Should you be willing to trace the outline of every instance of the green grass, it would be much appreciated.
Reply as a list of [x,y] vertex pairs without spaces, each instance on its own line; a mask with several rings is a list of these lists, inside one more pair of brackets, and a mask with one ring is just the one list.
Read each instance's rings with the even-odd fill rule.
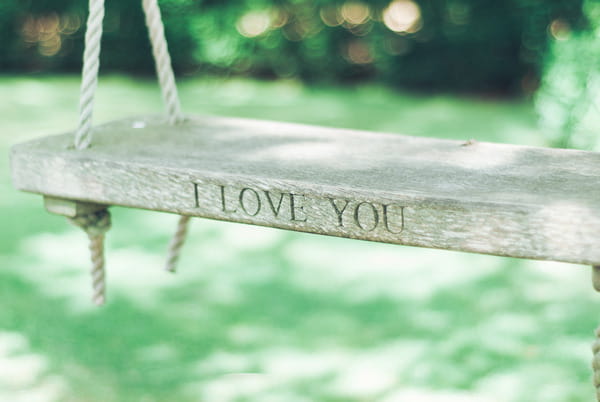
[[[196,219],[176,276],[160,271],[176,216],[116,208],[108,246],[108,306],[95,309],[89,300],[90,295],[85,236],[60,218],[44,212],[39,197],[12,190],[6,159],[0,166],[0,223],[0,400],[15,401],[400,401],[555,402],[592,400],[589,345],[600,305],[594,298],[586,269],[576,266],[385,245]],[[228,81],[190,80],[180,85],[185,112],[240,116],[440,137],[544,145],[544,138],[535,128],[536,118],[529,103],[398,94],[379,87],[335,88],[306,88],[295,82],[266,83],[241,80]],[[77,118],[78,79],[74,77],[0,77],[0,155],[7,155],[9,145],[36,136],[73,129]],[[95,120],[101,122],[126,116],[161,111],[160,95],[154,82],[118,77],[101,78]]]

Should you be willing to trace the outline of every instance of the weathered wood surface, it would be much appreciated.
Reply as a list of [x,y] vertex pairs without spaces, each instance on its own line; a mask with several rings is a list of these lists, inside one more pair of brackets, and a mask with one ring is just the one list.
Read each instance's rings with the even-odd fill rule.
[[50,137],[15,146],[12,150],[11,160],[14,185],[21,190],[62,198],[133,207],[344,237],[400,244],[547,260],[600,265],[600,154],[580,151],[548,149],[474,142],[470,143],[231,118],[193,117],[175,129],[156,117],[144,117],[107,124],[96,128],[92,147],[81,152],[70,148],[72,134]]

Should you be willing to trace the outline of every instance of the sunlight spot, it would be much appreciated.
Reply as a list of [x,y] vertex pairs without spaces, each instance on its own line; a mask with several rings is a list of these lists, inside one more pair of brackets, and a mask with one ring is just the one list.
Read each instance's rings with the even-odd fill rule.
[[18,333],[14,332],[0,332],[0,356],[9,355],[23,351],[28,345],[26,338],[22,335]]
[[16,103],[23,106],[44,106],[56,100],[56,94],[52,91],[48,90],[48,86],[44,84],[41,80],[26,79],[19,82],[18,88],[10,93]]
[[62,234],[50,233],[42,233],[26,238],[23,243],[22,247],[24,252],[33,255],[37,255],[41,259],[51,264],[60,263],[76,266],[83,260],[86,260],[88,256],[87,243],[87,238],[83,232],[73,230]]
[[30,348],[26,338],[20,334],[11,332],[0,332],[0,400],[15,402],[50,402],[63,400],[66,385],[63,380],[55,376],[47,376],[48,364],[46,357],[26,351]]
[[337,395],[345,395],[349,397],[368,398],[372,397],[391,388],[397,380],[398,374],[391,365],[392,360],[387,355],[384,359],[377,361],[361,361],[357,364],[353,364],[349,367],[345,367],[337,377],[333,385],[333,389]]
[[587,254],[587,249],[584,249],[585,245],[581,245],[581,239],[595,238],[598,234],[596,228],[600,227],[600,218],[597,212],[589,207],[576,202],[560,201],[555,201],[545,206],[531,218],[535,222],[539,222],[541,226],[539,230],[543,241],[539,241],[538,247],[542,250],[551,250],[555,257],[559,259],[564,253],[565,258],[573,255],[577,253]]
[[538,319],[530,314],[509,312],[504,312],[500,311],[488,318],[483,325],[490,333],[492,332],[501,337],[504,337],[509,335],[514,337],[519,336],[525,337],[534,335],[539,329],[540,324]]
[[237,345],[249,345],[259,343],[263,339],[269,336],[270,328],[267,328],[242,324],[232,325],[227,334],[229,339]]
[[[70,307],[75,311],[88,311],[96,307],[90,302],[91,288],[89,273],[89,254],[86,236],[81,232],[75,230],[60,234],[43,233],[26,239],[22,245],[23,253],[32,259],[26,264],[22,264],[19,272],[38,286],[41,291],[48,295],[67,298],[70,302]],[[166,288],[180,285],[187,279],[182,275],[169,275],[161,270],[164,256],[141,249],[133,247],[107,251],[107,276],[108,298],[110,299],[112,292],[119,293],[143,306],[152,307],[161,301],[156,295]],[[40,261],[43,261],[43,274],[40,274]]]
[[239,251],[244,250],[253,250],[267,248],[272,246],[281,239],[283,232],[271,228],[242,224],[238,224],[234,226],[223,227],[223,236],[222,238],[225,243]]
[[0,382],[5,386],[16,388],[24,388],[32,386],[36,382],[38,378],[46,369],[46,360],[40,356],[32,354],[27,354],[27,355],[4,357],[0,357]]
[[177,349],[172,345],[165,343],[161,343],[152,345],[136,350],[137,357],[142,360],[157,361],[163,361],[172,360],[177,358]]
[[[422,360],[427,351],[427,343],[420,340],[410,339],[381,344],[373,348],[349,349],[334,347],[309,350],[302,349],[265,347],[249,353],[234,354],[230,352],[218,351],[200,361],[196,366],[196,373],[201,376],[215,376],[203,384],[201,388],[210,391],[210,395],[219,395],[226,399],[208,398],[205,400],[230,400],[242,396],[254,400],[267,400],[262,396],[275,395],[282,389],[295,389],[296,384],[316,381],[323,382],[323,390],[337,398],[374,396],[380,392],[392,389],[411,373],[415,363]],[[224,394],[227,383],[232,388],[236,388],[235,380],[246,376],[260,380],[241,393]],[[258,371],[261,375],[246,373],[250,369]],[[389,356],[398,356],[392,360]],[[195,389],[195,384],[190,390]]]
[[[484,169],[499,168],[504,169],[514,163],[519,156],[520,150],[509,146],[503,147],[502,152],[498,152],[498,144],[483,143],[475,141],[466,146],[458,147],[452,152],[448,152],[448,148],[436,150],[432,150],[432,153],[424,156],[433,160],[443,160],[445,163],[476,170]],[[464,144],[469,143],[466,140]]]
[[288,259],[299,268],[293,271],[294,282],[312,291],[334,291],[339,295],[354,303],[360,303],[375,297],[388,297],[394,300],[426,300],[439,290],[464,284],[495,272],[501,267],[505,260],[491,257],[379,244],[357,243],[351,248],[344,247],[343,240],[329,238],[327,242],[316,240],[311,242],[307,240],[289,244],[285,247],[284,252]]
[[413,388],[411,389],[404,389],[394,393],[382,399],[382,402],[505,402],[505,399],[496,399],[491,397],[475,394],[473,392],[463,391],[454,391],[450,390],[446,391]]
[[251,400],[257,400],[256,397],[271,388],[272,384],[272,380],[267,376],[261,374],[251,373],[236,373],[224,375],[206,384],[199,385],[197,392],[199,392],[200,400],[211,401],[216,401],[231,402],[239,400],[243,398],[247,398]]
[[263,160],[266,158],[271,158],[279,160],[296,160],[310,162],[321,163],[324,161],[329,161],[334,160],[338,157],[343,154],[344,150],[340,149],[337,145],[333,143],[310,141],[301,142],[297,142],[279,145],[274,145],[262,151],[258,151],[254,153],[254,159],[259,160]]
[[209,281],[203,291],[204,293],[204,297],[208,298],[212,303],[224,305],[234,305],[243,299],[242,290],[240,285],[243,280],[224,277],[220,276],[221,277],[214,277],[212,281]]
[[236,354],[229,351],[218,350],[213,352],[210,356],[204,358],[197,363],[194,371],[202,376],[207,375],[228,373],[235,372],[247,372],[253,363],[253,357],[246,354]]
[[309,354],[306,350],[282,349],[273,348],[263,351],[259,357],[261,363],[261,367],[264,371],[281,383],[303,380],[313,379],[335,371],[344,365],[348,358],[348,352],[343,350],[327,349],[317,351]]
[[540,280],[531,281],[528,285],[528,299],[539,303],[556,302],[574,297],[578,298],[594,299],[594,294],[587,291],[590,289],[589,278],[590,274],[589,267],[580,268],[572,264],[547,261],[528,261],[526,265],[527,269],[540,277]]
[[569,368],[554,365],[538,363],[524,363],[505,371],[492,373],[477,383],[475,388],[490,394],[496,395],[500,398],[499,401],[513,401],[522,400],[522,395],[527,395],[527,399],[532,401],[561,402],[568,400],[569,388],[574,385],[567,380],[570,377]]

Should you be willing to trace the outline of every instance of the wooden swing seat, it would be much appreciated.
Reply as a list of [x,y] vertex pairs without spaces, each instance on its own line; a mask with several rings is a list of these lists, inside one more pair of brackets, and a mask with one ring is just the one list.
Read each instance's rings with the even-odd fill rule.
[[13,183],[18,189],[57,198],[109,205],[117,205],[357,239],[524,258],[551,260],[600,266],[600,154],[576,150],[550,149],[469,141],[465,142],[243,119],[212,117],[189,117],[178,126],[170,126],[161,117],[137,117],[95,127],[93,146],[84,150],[73,150],[73,133],[49,137],[14,146],[11,153]]

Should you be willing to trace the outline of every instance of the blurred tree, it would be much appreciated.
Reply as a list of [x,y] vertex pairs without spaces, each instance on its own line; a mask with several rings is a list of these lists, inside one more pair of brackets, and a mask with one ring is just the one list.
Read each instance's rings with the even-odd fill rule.
[[[344,82],[375,78],[394,86],[424,90],[450,90],[500,93],[530,91],[535,87],[549,41],[548,26],[558,19],[575,28],[582,24],[581,0],[371,0],[160,0],[176,72],[185,73],[248,74],[265,77],[297,77],[310,82]],[[0,45],[0,69],[7,71],[77,71],[80,67],[86,5],[84,0],[4,0],[0,6],[0,31],[5,39]],[[107,2],[101,69],[146,73],[153,72],[153,67],[139,0]]]
[[600,121],[598,117],[600,110],[600,2],[596,0],[586,0],[584,6],[587,23],[584,29],[574,29],[566,21],[559,19],[554,20],[549,27],[549,31],[554,40],[547,58],[548,62],[543,76],[542,85],[536,96],[536,107],[540,116],[540,123],[553,145],[559,147],[572,147],[588,149],[596,148],[600,143],[597,130]]

